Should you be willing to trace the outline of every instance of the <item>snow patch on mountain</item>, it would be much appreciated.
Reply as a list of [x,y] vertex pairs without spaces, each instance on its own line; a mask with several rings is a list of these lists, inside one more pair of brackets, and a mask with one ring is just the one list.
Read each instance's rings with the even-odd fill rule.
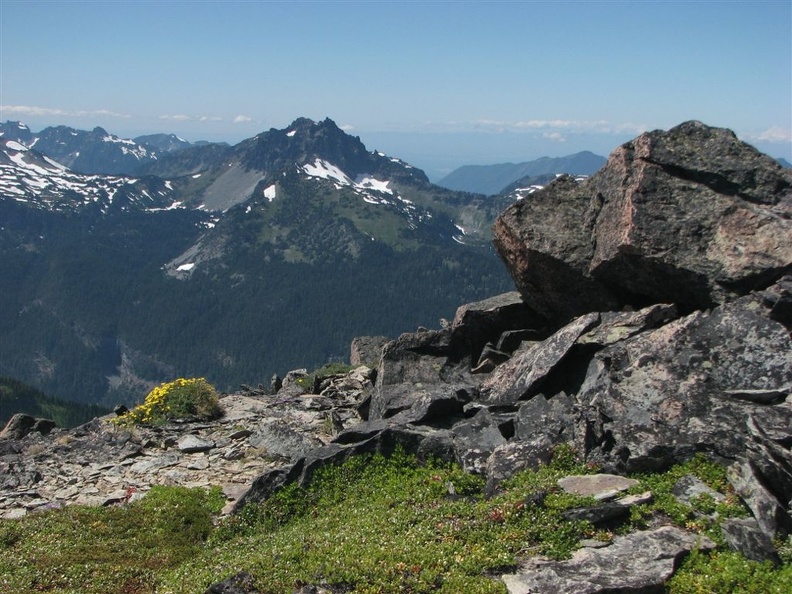
[[[157,155],[153,152],[151,152],[144,146],[130,139],[123,139],[111,134],[107,134],[101,138],[102,142],[117,144],[121,150],[122,154],[127,155],[131,155],[139,160],[146,159],[156,159]],[[77,135],[73,131],[72,135]]]
[[366,202],[374,204],[387,204],[391,202],[382,198],[371,193],[373,192],[395,196],[394,191],[388,187],[390,180],[379,180],[369,174],[359,174],[354,181],[338,167],[322,159],[316,158],[314,162],[302,166],[302,171],[309,176],[333,181],[337,190],[347,186],[357,192]]
[[365,175],[359,175],[355,181],[355,186],[360,188],[373,190],[393,195],[393,190],[388,188],[389,181],[381,181]]
[[302,169],[308,176],[331,180],[335,181],[342,186],[352,185],[352,180],[339,168],[322,159],[317,158],[313,164],[305,164]]

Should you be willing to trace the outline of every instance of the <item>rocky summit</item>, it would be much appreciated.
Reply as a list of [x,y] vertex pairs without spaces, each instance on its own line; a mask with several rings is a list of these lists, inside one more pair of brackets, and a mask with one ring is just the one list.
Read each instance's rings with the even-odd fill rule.
[[[379,359],[376,371],[359,370],[305,387],[289,379],[276,394],[239,393],[221,399],[227,416],[216,422],[120,431],[101,419],[72,431],[37,432],[29,420],[26,437],[13,434],[2,441],[2,502],[6,515],[93,495],[97,504],[125,498],[153,483],[201,484],[236,483],[229,509],[265,499],[286,484],[310,482],[315,470],[365,452],[389,453],[400,447],[418,457],[453,461],[486,478],[489,496],[519,471],[545,464],[557,446],[568,443],[587,462],[602,469],[595,478],[564,478],[558,488],[595,497],[603,503],[585,512],[591,521],[618,516],[649,494],[623,497],[630,472],[663,470],[702,454],[727,466],[731,485],[753,517],[724,524],[725,542],[750,558],[774,559],[773,540],[792,534],[792,275],[792,174],[725,131],[690,121],[671,130],[647,133],[615,150],[602,170],[584,182],[563,178],[506,209],[495,225],[495,243],[519,290],[461,307],[451,323],[403,335],[379,347],[380,339],[357,342],[356,359],[362,345],[373,345]],[[567,561],[532,558],[501,576],[510,593],[660,591],[687,551],[716,546],[707,539],[660,521],[656,526],[603,543],[586,543]],[[208,591],[255,592],[243,577],[235,576]],[[681,498],[705,488],[692,481],[679,486]]]

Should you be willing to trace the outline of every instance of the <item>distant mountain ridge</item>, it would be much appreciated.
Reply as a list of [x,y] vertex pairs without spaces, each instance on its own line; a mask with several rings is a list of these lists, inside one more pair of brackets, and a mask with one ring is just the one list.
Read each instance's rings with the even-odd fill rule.
[[106,212],[110,209],[126,209],[132,204],[145,208],[167,208],[173,205],[173,189],[170,182],[152,177],[141,179],[112,175],[89,175],[76,173],[38,150],[29,148],[20,142],[2,137],[0,139],[0,195],[17,203],[52,211],[96,209]]
[[54,399],[31,387],[12,378],[0,376],[0,426],[4,426],[13,414],[22,413],[41,418],[52,419],[58,427],[66,428],[75,426],[89,421],[96,417],[111,412],[107,409],[90,405],[81,405]]
[[124,139],[109,133],[99,126],[90,131],[81,130],[65,126],[48,127],[37,133],[33,133],[27,126],[19,122],[8,121],[0,124],[0,139],[15,141],[30,149],[35,149],[75,172],[84,174],[137,175],[141,167],[149,162],[156,161],[160,156],[194,146],[201,146],[207,143],[191,143],[171,134],[158,134],[143,136],[133,139]]
[[[368,334],[393,336],[451,315],[460,302],[479,299],[508,288],[508,278],[490,244],[490,226],[509,200],[447,190],[429,183],[424,173],[397,158],[371,151],[328,119],[317,123],[302,117],[283,130],[272,129],[233,146],[214,144],[187,147],[140,160],[132,175],[76,173],[39,149],[41,140],[17,123],[9,123],[0,142],[0,372],[60,398],[109,406],[138,399],[154,384],[178,376],[205,376],[222,389],[268,381],[274,372],[346,358],[352,337]],[[52,129],[98,147],[134,147],[100,130],[82,134]],[[178,139],[160,137],[157,142],[179,145]]]
[[565,173],[574,175],[578,174],[589,175],[600,169],[606,162],[606,158],[587,151],[583,151],[569,156],[556,158],[544,157],[531,161],[517,164],[509,163],[489,165],[469,165],[460,167],[438,181],[438,185],[454,190],[493,195],[506,191],[510,186],[529,185],[536,182],[530,179]]

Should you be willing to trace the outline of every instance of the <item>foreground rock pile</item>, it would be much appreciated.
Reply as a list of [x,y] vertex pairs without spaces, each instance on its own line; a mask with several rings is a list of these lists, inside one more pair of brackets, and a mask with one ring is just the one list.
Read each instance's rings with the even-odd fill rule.
[[[604,169],[582,183],[565,177],[507,209],[495,223],[495,243],[519,291],[461,307],[445,328],[405,334],[381,347],[375,386],[361,380],[352,388],[298,396],[286,386],[274,397],[227,396],[227,418],[212,427],[189,426],[123,437],[102,425],[78,429],[107,445],[89,460],[63,472],[47,461],[66,455],[51,444],[53,437],[35,437],[18,453],[19,440],[2,443],[3,506],[14,514],[28,491],[47,501],[75,475],[96,475],[96,486],[117,475],[122,486],[136,477],[131,469],[148,465],[154,483],[189,476],[184,485],[206,481],[209,475],[191,475],[193,465],[206,464],[214,474],[240,451],[255,447],[250,438],[282,420],[292,431],[275,443],[300,442],[272,464],[244,455],[219,476],[241,485],[258,475],[234,506],[263,500],[288,482],[307,483],[317,469],[364,452],[391,452],[400,447],[420,457],[450,460],[486,477],[488,495],[496,494],[502,481],[518,472],[548,462],[555,446],[570,443],[584,459],[612,475],[665,469],[702,452],[728,466],[731,485],[753,514],[752,519],[730,523],[726,541],[752,558],[773,558],[772,539],[792,534],[792,338],[792,173],[738,140],[731,132],[690,122],[668,131],[647,133],[615,150]],[[590,542],[564,563],[533,559],[504,580],[511,593],[659,591],[687,550],[714,546],[676,527],[661,526],[619,538],[605,548]],[[214,444],[209,453],[189,453],[178,448],[185,434]],[[619,493],[608,495],[598,514],[622,513],[630,503],[610,500]],[[55,432],[54,440],[85,439],[83,434]],[[255,592],[230,583],[210,591]],[[237,403],[255,420],[232,419]],[[334,408],[333,397],[345,404]]]

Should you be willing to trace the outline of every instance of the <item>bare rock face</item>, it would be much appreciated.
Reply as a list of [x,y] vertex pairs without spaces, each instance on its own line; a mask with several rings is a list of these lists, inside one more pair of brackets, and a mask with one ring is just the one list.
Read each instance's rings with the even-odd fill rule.
[[495,244],[526,302],[537,311],[560,323],[584,313],[657,303],[674,303],[684,312],[710,307],[771,284],[792,266],[792,171],[783,169],[774,160],[737,139],[729,130],[708,127],[698,122],[687,122],[670,130],[646,133],[614,150],[604,168],[581,184],[565,177],[507,209],[494,224]]
[[56,426],[53,420],[36,418],[26,414],[19,413],[12,416],[0,433],[0,439],[21,439],[31,433],[38,433],[42,435],[48,435]]

